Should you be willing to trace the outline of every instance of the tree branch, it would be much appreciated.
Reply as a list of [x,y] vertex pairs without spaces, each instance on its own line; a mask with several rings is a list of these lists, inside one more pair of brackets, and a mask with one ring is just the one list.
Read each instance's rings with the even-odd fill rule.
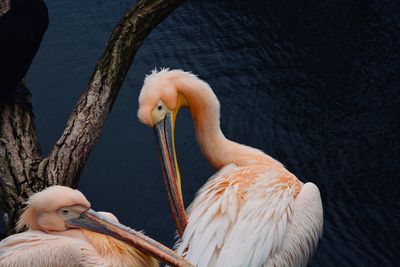
[[88,157],[95,143],[101,132],[102,127],[126,76],[136,52],[152,29],[156,26],[179,6],[185,0],[141,0],[124,16],[114,30],[105,50],[97,65],[91,80],[86,90],[79,100],[68,122],[64,132],[55,145],[48,158],[44,159],[39,170],[43,170],[43,175],[50,184],[60,184],[76,186],[81,172]]
[[0,16],[6,12],[9,8],[9,1],[7,0],[0,0]]
[[[13,232],[19,211],[22,207],[25,199],[33,192],[39,191],[50,185],[58,184],[76,187],[82,170],[89,155],[100,133],[129,69],[136,52],[150,32],[154,28],[180,5],[185,0],[139,0],[135,6],[124,16],[114,30],[102,56],[98,62],[92,77],[85,91],[80,98],[67,123],[65,130],[54,146],[48,157],[42,160],[32,117],[18,106],[13,104],[0,104],[0,209],[5,212],[9,235]],[[8,7],[6,0],[0,0],[0,17]]]
[[1,202],[5,203],[0,208],[8,212],[9,221],[14,222],[18,215],[17,212],[22,206],[24,198],[28,197],[31,193],[45,188],[45,182],[36,176],[37,167],[41,159],[40,149],[31,115],[27,112],[23,110],[18,106],[13,104],[0,104],[0,186],[1,184],[0,194]]

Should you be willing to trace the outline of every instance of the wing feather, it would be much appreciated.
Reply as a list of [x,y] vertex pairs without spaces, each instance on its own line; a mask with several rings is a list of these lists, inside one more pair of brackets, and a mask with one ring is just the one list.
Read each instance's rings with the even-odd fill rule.
[[289,210],[293,214],[291,217],[291,222],[287,227],[284,241],[280,252],[276,254],[263,265],[263,267],[278,266],[290,266],[297,267],[306,266],[311,255],[314,251],[322,235],[323,225],[323,209],[320,194],[317,186],[312,183],[305,183],[295,200],[294,206]]
[[246,188],[240,188],[241,176],[252,175],[249,167],[238,167],[234,165],[229,165],[214,175],[199,192],[196,198],[189,209],[189,221],[182,240],[178,247],[178,253],[188,252],[185,257],[199,267],[214,266],[228,266],[232,267],[261,266],[281,248],[284,240],[287,226],[291,219],[295,193],[294,185],[286,182],[276,172],[263,172],[254,178],[252,182],[248,183]]
[[228,266],[232,267],[253,266],[260,266],[263,264],[281,248],[285,235],[287,224],[290,219],[290,206],[292,206],[295,198],[294,189],[289,183],[282,182],[279,175],[275,173],[265,173],[255,181],[255,183],[249,188],[246,196],[246,200],[241,208],[237,219],[220,253],[216,266]]
[[199,190],[197,197],[189,208],[189,219],[188,224],[181,242],[178,246],[177,252],[181,254],[187,251],[186,258],[190,261],[196,263],[197,267],[209,266],[213,266],[216,261],[220,250],[225,241],[227,234],[237,216],[238,201],[236,196],[238,188],[233,184],[225,186],[225,179],[231,170],[237,167],[232,164],[222,169],[209,179],[205,186]]

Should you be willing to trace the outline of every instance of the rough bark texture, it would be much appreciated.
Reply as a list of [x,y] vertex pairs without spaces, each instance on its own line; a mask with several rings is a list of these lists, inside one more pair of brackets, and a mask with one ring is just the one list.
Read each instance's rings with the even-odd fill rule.
[[[18,211],[22,208],[24,200],[28,196],[33,192],[43,189],[45,184],[42,179],[39,179],[36,174],[37,168],[41,160],[40,147],[38,142],[33,120],[30,114],[15,104],[0,104],[0,209],[5,212],[4,217],[7,228],[11,233],[18,217]],[[4,0],[0,0],[0,15],[8,10],[8,1]]]
[[[18,213],[23,205],[23,200],[33,192],[39,191],[50,185],[59,184],[75,187],[79,181],[79,177],[87,159],[97,139],[101,133],[102,127],[121,87],[136,52],[152,29],[176,9],[185,0],[141,0],[129,11],[124,16],[114,30],[102,56],[97,64],[91,80],[78,102],[68,121],[64,132],[53,148],[48,157],[42,159],[32,117],[18,106],[11,104],[0,104],[0,209],[4,212],[8,228],[8,234],[13,232]],[[4,0],[0,0],[0,15],[5,10]]]
[[8,9],[9,8],[8,4],[9,6],[9,0],[0,0],[0,15],[4,14]]
[[6,224],[11,230],[18,216],[18,211],[21,209],[24,199],[33,192],[43,189],[46,183],[36,175],[37,167],[41,159],[40,150],[32,118],[30,114],[14,104],[0,104],[0,204],[0,208],[6,212]]

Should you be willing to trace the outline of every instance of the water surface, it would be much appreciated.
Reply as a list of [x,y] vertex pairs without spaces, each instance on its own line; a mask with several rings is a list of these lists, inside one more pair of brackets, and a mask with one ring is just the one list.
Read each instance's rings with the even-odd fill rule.
[[[137,99],[145,74],[155,67],[170,67],[193,71],[210,84],[220,100],[222,107],[221,122],[223,131],[230,139],[259,148],[282,162],[303,181],[313,182],[320,188],[325,212],[324,236],[309,266],[395,266],[397,262],[400,218],[399,143],[399,105],[400,25],[399,20],[400,4],[395,1],[307,1],[215,1],[197,1],[187,2],[150,34],[139,51],[105,126],[103,133],[91,155],[81,178],[80,189],[85,193],[95,209],[111,211],[124,223],[138,229],[144,229],[151,236],[169,245],[173,244],[174,226],[170,217],[162,180],[155,141],[152,130],[140,124],[136,119]],[[132,3],[126,0],[112,1],[88,0],[84,1],[52,0],[47,2],[50,14],[50,26],[27,78],[33,97],[38,132],[44,154],[48,152],[61,134],[70,113],[91,76],[94,67],[114,26]],[[182,172],[185,201],[189,205],[195,193],[214,171],[202,156],[195,141],[192,122],[188,112],[183,112],[178,119],[176,138],[179,159]]]

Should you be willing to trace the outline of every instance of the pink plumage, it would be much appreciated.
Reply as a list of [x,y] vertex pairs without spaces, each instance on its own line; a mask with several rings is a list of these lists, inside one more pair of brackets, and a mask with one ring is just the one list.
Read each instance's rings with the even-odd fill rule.
[[[68,212],[77,214],[90,208],[90,203],[80,191],[61,186],[53,186],[31,196],[27,203],[27,207],[22,214],[18,223],[19,228],[29,228],[26,232],[10,236],[0,242],[0,267],[41,267],[82,266],[86,267],[95,266],[135,266],[139,267],[152,266],[158,266],[157,261],[149,256],[118,240],[104,235],[81,229],[66,229],[63,217],[68,217]],[[108,212],[101,213],[112,220],[117,221],[116,217]]]
[[[195,199],[188,209],[188,219],[187,226],[180,241],[177,245],[177,252],[186,255],[187,259],[199,267],[227,266],[234,267],[285,266],[305,266],[316,247],[323,229],[323,213],[320,192],[314,183],[303,183],[280,163],[260,150],[228,140],[220,130],[220,104],[209,85],[193,74],[179,70],[164,69],[160,71],[154,71],[146,78],[140,94],[138,116],[142,123],[153,127],[159,125],[169,116],[174,119],[181,105],[190,109],[196,130],[196,136],[203,153],[210,163],[219,171],[199,190]],[[180,183],[180,177],[177,163],[173,163],[175,146],[169,143],[168,133],[163,132],[165,140],[163,150],[173,150],[164,161],[166,173],[171,176],[177,176],[176,180]],[[168,111],[161,112],[165,106]]]

